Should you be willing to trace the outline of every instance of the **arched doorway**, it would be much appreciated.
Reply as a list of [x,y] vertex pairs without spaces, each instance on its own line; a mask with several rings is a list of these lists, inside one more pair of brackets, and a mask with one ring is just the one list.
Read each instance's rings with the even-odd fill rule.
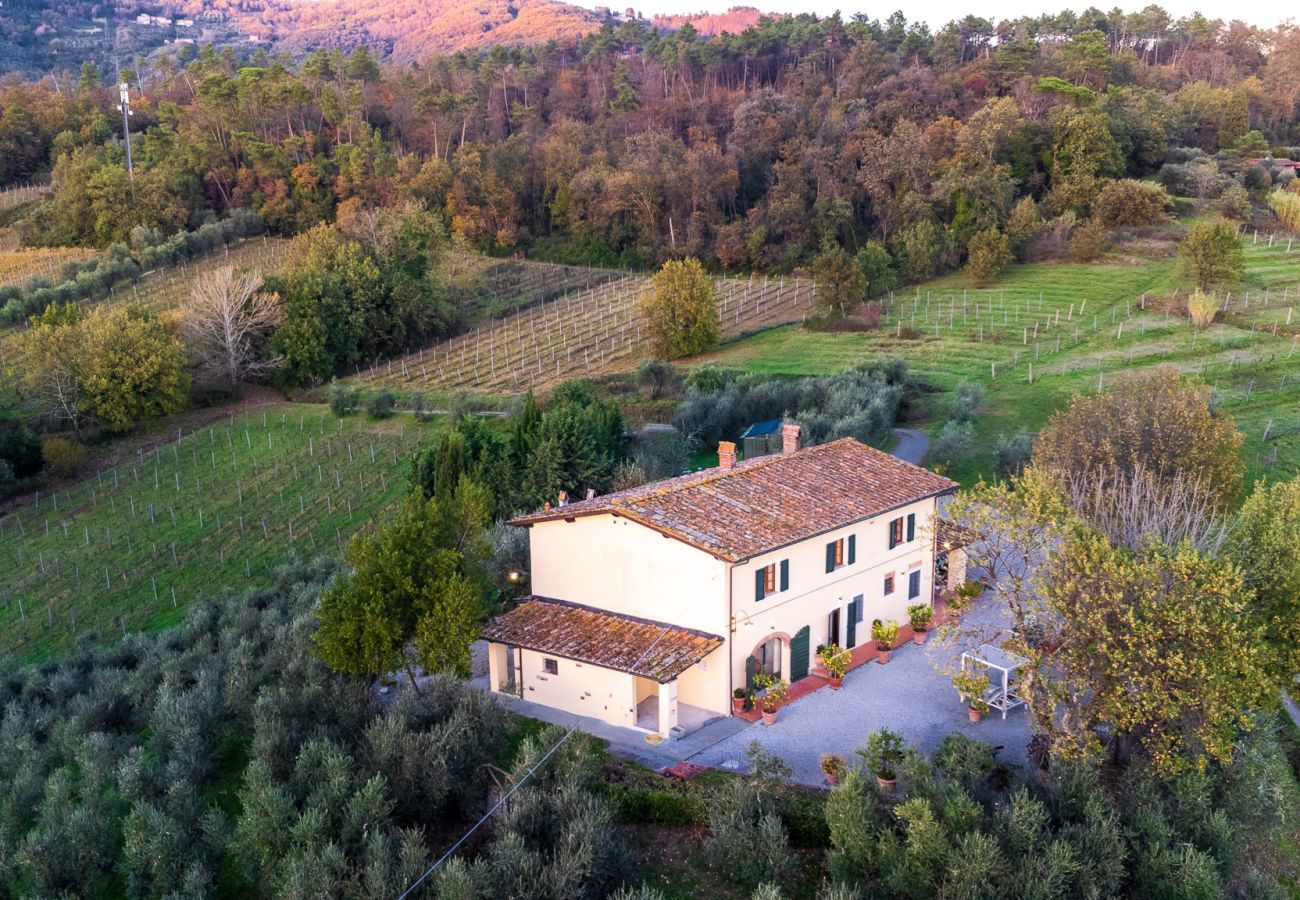
[[746,660],[746,690],[754,691],[754,678],[759,673],[787,679],[791,670],[791,636],[782,632],[769,634],[757,643]]

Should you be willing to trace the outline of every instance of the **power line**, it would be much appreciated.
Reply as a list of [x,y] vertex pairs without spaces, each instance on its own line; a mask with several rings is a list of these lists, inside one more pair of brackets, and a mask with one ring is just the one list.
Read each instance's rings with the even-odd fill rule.
[[[448,850],[426,870],[422,873],[420,877],[398,896],[397,900],[405,900],[480,827],[504,804],[506,800],[532,776],[579,728],[575,723],[543,756],[536,764],[532,767]],[[643,661],[650,652],[667,633],[672,626],[666,624],[662,631],[646,648],[638,658],[628,668],[633,669]]]

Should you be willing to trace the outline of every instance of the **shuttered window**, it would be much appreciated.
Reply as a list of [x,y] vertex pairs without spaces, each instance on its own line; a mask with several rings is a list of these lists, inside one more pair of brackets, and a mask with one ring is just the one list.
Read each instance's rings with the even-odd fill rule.
[[908,599],[915,599],[919,597],[921,592],[921,570],[915,570],[909,574],[908,595]]
[[907,527],[906,540],[911,543],[915,538],[915,514],[914,513],[907,515]]
[[849,535],[847,539],[847,562],[850,566],[855,563],[856,551],[856,535]]
[[900,517],[890,521],[889,526],[889,548],[892,549],[903,543],[904,537],[904,519]]
[[789,584],[789,567],[788,560],[782,560],[778,563],[774,563],[756,570],[755,575],[755,598],[758,602],[775,592],[788,590]]
[[826,544],[826,572],[829,573],[845,564],[845,539],[840,539]]
[[789,560],[783,560],[780,562],[779,583],[779,590],[784,591],[789,590]]

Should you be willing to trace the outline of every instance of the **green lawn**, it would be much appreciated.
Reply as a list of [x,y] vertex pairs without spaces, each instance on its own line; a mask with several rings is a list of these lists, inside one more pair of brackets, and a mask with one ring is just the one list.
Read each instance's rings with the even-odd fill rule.
[[1246,240],[1247,278],[1231,296],[1229,309],[1210,329],[1198,330],[1166,305],[1177,288],[1171,259],[1110,261],[1096,265],[1048,264],[1014,266],[989,287],[974,289],[959,275],[937,280],[891,298],[881,329],[860,333],[811,332],[798,325],[774,329],[729,343],[706,357],[751,371],[797,375],[832,373],[871,357],[898,355],[907,359],[914,373],[934,388],[912,412],[915,426],[934,434],[946,420],[952,389],[963,380],[980,381],[987,395],[976,425],[977,451],[948,473],[967,484],[991,472],[996,437],[1024,426],[1034,432],[1076,392],[1094,390],[1127,371],[1165,364],[1198,374],[1215,387],[1218,407],[1233,415],[1247,438],[1245,450],[1249,479],[1300,474],[1300,356],[1295,335],[1300,332],[1300,310],[1289,312],[1300,295],[1300,247],[1288,255],[1284,246],[1253,245]]
[[237,416],[138,454],[136,460],[97,473],[70,490],[39,496],[37,502],[0,518],[0,651],[35,660],[71,646],[77,634],[91,629],[107,637],[133,630],[162,628],[178,622],[191,602],[217,599],[226,591],[268,582],[271,569],[292,556],[337,555],[344,543],[408,486],[409,454],[441,426],[402,416],[375,422],[360,416],[338,419],[323,406],[285,404],[266,411]]

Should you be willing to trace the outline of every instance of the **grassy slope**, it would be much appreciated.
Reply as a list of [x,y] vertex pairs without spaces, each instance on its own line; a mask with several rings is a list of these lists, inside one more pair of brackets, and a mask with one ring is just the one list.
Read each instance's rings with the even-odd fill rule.
[[[1234,416],[1245,435],[1248,478],[1300,474],[1300,351],[1289,357],[1300,326],[1300,309],[1293,315],[1290,330],[1284,325],[1288,306],[1300,305],[1300,252],[1246,242],[1247,280],[1233,296],[1230,311],[1208,330],[1196,331],[1179,315],[1166,315],[1161,304],[1175,289],[1171,260],[1015,266],[985,289],[971,289],[960,275],[937,280],[906,296],[898,295],[888,309],[885,327],[870,333],[815,333],[791,325],[730,343],[708,357],[753,371],[789,374],[830,373],[876,355],[902,355],[917,374],[940,390],[922,400],[917,426],[934,434],[946,419],[951,389],[964,380],[980,381],[987,393],[977,426],[977,451],[950,473],[967,484],[991,471],[996,436],[1024,427],[1035,430],[1074,393],[1089,390],[1127,370],[1167,363],[1201,374],[1218,389],[1221,408]],[[1265,444],[1262,433],[1271,419],[1274,433],[1289,428],[1293,433]],[[1267,288],[1270,302],[1264,306],[1261,295]],[[1034,381],[1029,381],[1029,363],[1034,365]],[[1275,447],[1278,462],[1269,465]],[[1268,330],[1279,324],[1277,337]],[[1145,294],[1149,308],[1140,309]]]
[[218,598],[225,590],[267,580],[270,569],[293,554],[337,553],[340,546],[407,486],[408,454],[442,426],[402,417],[376,422],[359,417],[338,420],[325,407],[286,404],[197,430],[87,479],[77,486],[0,518],[0,650],[31,660],[69,646],[77,633],[92,629],[107,635],[127,630],[163,628],[181,619],[187,603]]

